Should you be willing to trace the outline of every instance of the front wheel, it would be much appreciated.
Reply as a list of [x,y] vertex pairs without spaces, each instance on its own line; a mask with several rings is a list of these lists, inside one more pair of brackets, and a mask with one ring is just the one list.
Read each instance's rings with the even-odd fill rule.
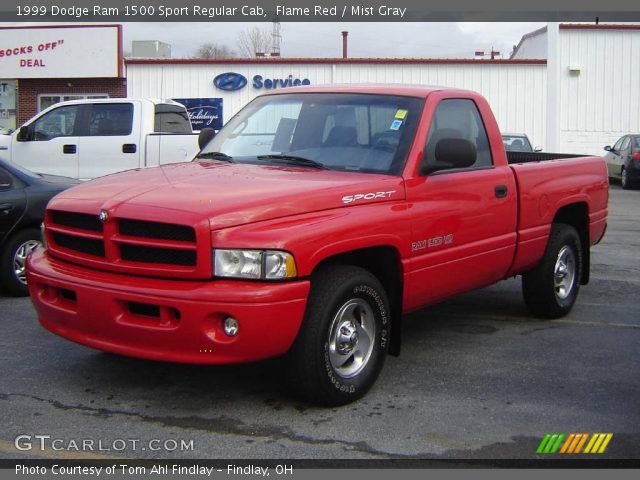
[[41,235],[39,230],[35,229],[26,229],[17,233],[7,241],[0,255],[0,279],[9,292],[15,296],[24,296],[28,295],[26,275],[26,260],[28,255],[41,246]]
[[347,404],[363,396],[374,383],[383,365],[388,344],[390,322],[387,296],[378,279],[366,270],[355,266],[338,265],[325,268],[312,276],[312,286],[302,327],[287,358],[287,376],[290,386],[297,395],[313,403],[331,406]]
[[537,267],[523,275],[522,280],[523,294],[526,306],[533,314],[548,319],[559,318],[569,313],[572,308],[578,294],[582,269],[582,253],[580,239],[576,230],[571,226],[563,224],[553,224],[544,256]]

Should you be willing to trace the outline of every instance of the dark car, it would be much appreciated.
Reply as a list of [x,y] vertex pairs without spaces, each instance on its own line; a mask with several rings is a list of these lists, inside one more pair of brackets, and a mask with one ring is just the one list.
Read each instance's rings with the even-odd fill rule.
[[636,187],[640,182],[640,134],[629,134],[622,137],[612,146],[605,146],[604,149],[607,153],[605,155],[609,177],[620,180],[623,189],[628,189]]
[[71,178],[58,176],[37,174],[11,163],[0,160],[0,284],[15,296],[23,296],[28,294],[25,271],[25,262],[27,255],[41,244],[40,226],[43,220],[46,205],[53,196],[71,186],[76,185],[79,181]]

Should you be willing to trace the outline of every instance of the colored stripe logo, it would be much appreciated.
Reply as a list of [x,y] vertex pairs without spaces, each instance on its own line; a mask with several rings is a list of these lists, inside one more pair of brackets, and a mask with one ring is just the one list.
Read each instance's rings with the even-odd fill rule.
[[613,436],[613,433],[571,433],[567,434],[563,433],[547,433],[543,438],[536,451],[537,454],[603,454]]

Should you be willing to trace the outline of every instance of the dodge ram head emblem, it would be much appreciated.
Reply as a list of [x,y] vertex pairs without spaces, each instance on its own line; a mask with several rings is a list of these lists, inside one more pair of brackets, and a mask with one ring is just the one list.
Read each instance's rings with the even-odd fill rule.
[[99,220],[103,223],[104,223],[108,220],[109,216],[108,212],[105,210],[101,210],[99,214]]

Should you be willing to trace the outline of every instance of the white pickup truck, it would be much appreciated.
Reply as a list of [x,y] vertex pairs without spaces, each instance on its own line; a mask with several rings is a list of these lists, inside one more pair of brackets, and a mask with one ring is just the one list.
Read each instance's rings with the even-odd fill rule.
[[15,163],[40,173],[59,175],[81,179],[89,179],[126,170],[192,159],[199,150],[197,133],[193,133],[185,107],[177,102],[147,99],[112,98],[95,100],[79,100],[58,103],[39,113],[11,134],[0,135],[0,159]]

